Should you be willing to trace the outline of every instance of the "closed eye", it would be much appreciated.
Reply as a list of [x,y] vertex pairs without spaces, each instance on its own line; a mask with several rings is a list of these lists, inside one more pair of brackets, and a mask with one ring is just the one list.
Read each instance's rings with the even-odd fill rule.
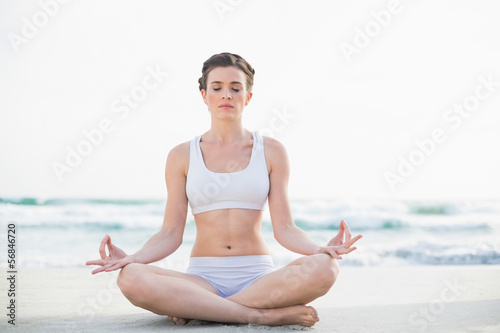
[[[233,88],[232,90],[236,92],[239,92],[240,90],[241,89],[237,89]],[[222,88],[213,88],[214,91],[218,91]]]

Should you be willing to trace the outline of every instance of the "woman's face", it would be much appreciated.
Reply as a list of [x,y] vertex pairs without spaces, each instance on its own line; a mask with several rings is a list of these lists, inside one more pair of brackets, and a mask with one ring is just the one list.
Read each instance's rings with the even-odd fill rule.
[[212,115],[219,119],[234,119],[240,116],[244,108],[249,102],[253,94],[247,91],[246,86],[246,78],[244,72],[236,67],[232,66],[230,67],[218,67],[211,70],[208,75],[207,84],[207,90],[201,90],[203,99]]

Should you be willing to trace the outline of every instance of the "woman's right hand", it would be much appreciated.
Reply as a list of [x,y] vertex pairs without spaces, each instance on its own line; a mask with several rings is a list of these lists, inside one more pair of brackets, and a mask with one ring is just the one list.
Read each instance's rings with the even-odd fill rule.
[[[94,270],[91,274],[94,274],[105,271],[108,272],[116,270],[122,268],[130,263],[136,262],[135,258],[131,255],[127,255],[123,250],[112,244],[110,236],[106,235],[103,239],[100,245],[99,252],[102,259],[87,261],[85,265],[97,265],[102,266]],[[108,255],[106,255],[106,245],[108,249]]]

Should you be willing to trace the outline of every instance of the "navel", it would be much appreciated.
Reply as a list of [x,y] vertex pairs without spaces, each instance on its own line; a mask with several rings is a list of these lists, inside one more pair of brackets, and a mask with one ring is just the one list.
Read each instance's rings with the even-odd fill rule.
[[227,250],[228,248],[230,251],[231,247],[232,246],[227,246]]

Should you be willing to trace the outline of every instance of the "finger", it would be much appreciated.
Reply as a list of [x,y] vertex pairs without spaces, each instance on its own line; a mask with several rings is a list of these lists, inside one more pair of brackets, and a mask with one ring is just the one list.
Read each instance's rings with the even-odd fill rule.
[[337,253],[344,254],[342,255],[347,254],[348,254],[357,249],[356,247],[349,247],[351,248],[346,248],[341,250],[337,250]]
[[105,259],[107,255],[106,254],[105,247],[106,249],[106,244],[108,244],[108,248],[109,248],[109,244],[111,244],[111,240],[109,236],[110,235],[106,235],[101,242],[99,250],[100,255],[102,259]]
[[98,268],[93,271],[92,272],[93,275],[104,271],[105,270],[104,267],[100,267]]
[[330,256],[336,259],[342,259],[341,255],[340,257],[339,255],[336,251],[332,249],[328,249],[328,254],[330,254]]
[[345,222],[346,221],[342,220],[339,226],[339,235],[340,235],[342,239],[344,239],[345,227]]
[[344,227],[345,229],[344,225],[345,221],[343,220],[341,220],[341,222],[339,226],[339,233],[342,233],[343,235],[344,231]]
[[111,238],[109,237],[108,247],[108,251],[110,256],[112,255],[112,252],[114,252],[115,247],[113,243],[112,245]]
[[119,264],[115,263],[113,264],[108,265],[105,267],[105,271],[108,272],[115,270],[119,267]]
[[100,259],[98,260],[94,260],[88,261],[87,260],[86,265],[101,265],[101,266],[105,264],[104,260]]
[[126,261],[125,261],[122,259],[118,260],[114,260],[108,263],[107,267],[109,268],[116,269],[123,267],[125,264],[126,266]]
[[333,258],[337,259],[340,258],[336,252],[335,251],[336,248],[326,247],[321,247],[319,253],[324,253],[329,255]]
[[346,241],[344,245],[344,246],[348,248],[350,247],[356,242],[363,237],[361,236],[363,235],[359,235],[355,237],[350,240],[351,241]]
[[351,241],[351,232],[349,227],[345,221],[343,220],[342,219],[342,223],[344,227],[344,231],[346,236],[346,241],[347,243],[350,239]]
[[105,271],[108,272],[116,270],[123,267],[123,263],[119,262],[118,262],[114,264],[109,266],[110,267],[105,268]]
[[342,223],[339,228],[339,230],[336,236],[334,237],[340,240],[342,242],[344,239],[344,229],[342,225]]

